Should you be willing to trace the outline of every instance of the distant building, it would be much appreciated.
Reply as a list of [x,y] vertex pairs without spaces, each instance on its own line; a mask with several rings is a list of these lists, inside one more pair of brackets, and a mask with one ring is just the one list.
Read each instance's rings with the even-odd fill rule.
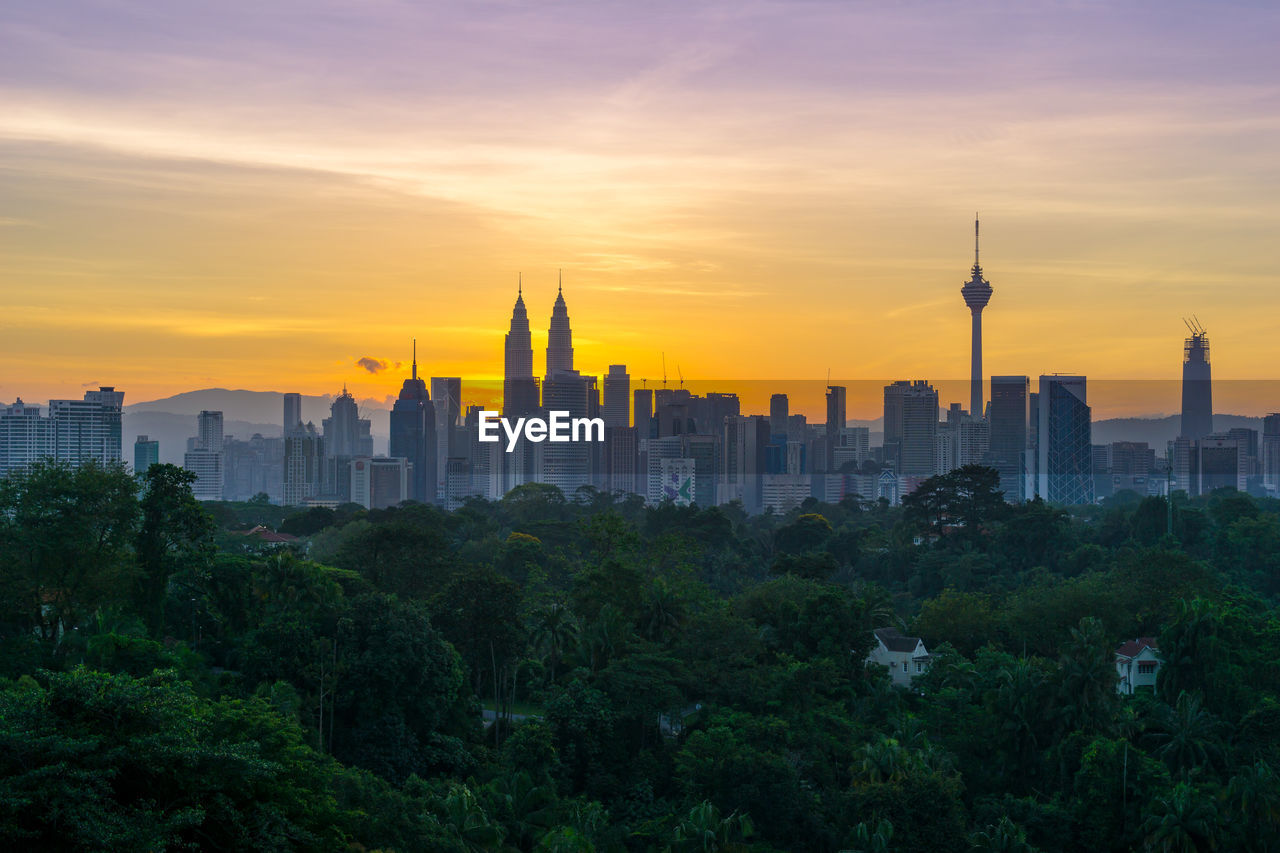
[[409,467],[409,486],[406,498],[425,503],[435,502],[437,480],[436,471],[437,451],[435,411],[426,384],[417,374],[416,340],[410,378],[405,380],[389,415],[389,456],[406,459]]
[[52,422],[54,439],[54,456],[59,461],[76,467],[90,461],[105,465],[122,462],[122,414],[124,393],[109,386],[102,386],[96,391],[86,391],[83,400],[51,400],[49,404],[49,418]]
[[610,365],[603,381],[603,400],[602,413],[606,429],[617,427],[625,428],[630,426],[630,378],[625,365]]
[[301,431],[303,427],[301,413],[301,394],[293,392],[283,394],[283,434],[287,436]]
[[643,388],[633,391],[634,424],[638,432],[638,438],[642,440],[651,437],[653,427],[652,420],[654,412],[654,390]]
[[1028,495],[1026,487],[1026,457],[1029,446],[1030,396],[1030,385],[1028,376],[991,376],[990,388],[988,464],[1000,473],[1000,488],[1004,491],[1006,499],[1012,502],[1024,500]]
[[920,638],[906,636],[894,628],[881,628],[875,630],[876,644],[868,655],[867,662],[887,666],[894,686],[909,687],[914,679],[928,670],[932,659]]
[[908,476],[928,477],[938,473],[936,467],[936,443],[939,421],[939,405],[937,391],[924,380],[913,382],[901,390],[901,436],[899,473]]
[[1182,382],[1182,409],[1180,437],[1196,440],[1206,437],[1213,432],[1213,416],[1209,341],[1205,330],[1197,322],[1189,325],[1193,335],[1185,340]]
[[982,418],[984,413],[983,398],[982,334],[981,323],[982,312],[991,298],[993,291],[992,285],[983,278],[983,272],[979,262],[979,222],[975,218],[975,257],[971,272],[971,279],[963,284],[961,293],[966,305],[970,309],[972,322],[971,337],[971,397],[969,413],[976,419]]
[[546,351],[546,377],[552,377],[557,370],[574,370],[571,324],[563,294],[561,281],[553,308],[548,335],[548,345]]
[[430,381],[430,396],[432,400],[435,418],[436,456],[435,466],[437,499],[446,503],[448,491],[448,459],[465,457],[464,444],[465,438],[462,433],[462,379],[458,377],[432,377]]
[[1116,692],[1126,695],[1131,695],[1140,690],[1155,691],[1158,673],[1163,663],[1154,637],[1141,637],[1124,643],[1115,651],[1115,663],[1117,674]]
[[159,463],[159,441],[150,439],[148,435],[138,435],[135,441],[133,470],[136,475],[144,475],[152,465]]
[[509,329],[504,341],[504,367],[503,416],[514,418],[530,416],[538,409],[539,390],[533,371],[531,338],[529,322],[526,307],[522,297],[522,281],[518,287],[518,295],[513,311]]
[[1264,417],[1262,438],[1260,450],[1263,484],[1273,494],[1280,490],[1280,414],[1272,413]]
[[[309,423],[284,438],[283,501],[284,506],[301,506],[319,500],[323,488],[324,440],[316,431],[313,424]],[[327,502],[338,503],[334,498]]]
[[368,509],[381,509],[395,506],[408,498],[409,488],[409,462],[403,458],[379,458],[357,457],[350,462],[351,467],[352,501]]
[[788,395],[781,393],[774,393],[770,399],[769,419],[771,435],[776,436],[787,434],[789,413],[789,400]]
[[206,501],[223,500],[224,474],[224,455],[220,452],[198,449],[185,452],[183,468],[196,475],[196,480],[192,485],[192,493],[197,500]]
[[56,456],[56,440],[53,420],[42,416],[40,407],[25,404],[19,397],[12,405],[0,409],[0,478],[13,471],[19,471],[42,459]]
[[836,448],[847,446],[843,441],[847,420],[847,388],[843,386],[827,386],[826,402],[824,471],[830,472],[840,470],[835,461]]
[[1091,441],[1091,410],[1087,403],[1085,376],[1057,375],[1041,375],[1039,381],[1038,404],[1037,494],[1049,502],[1072,505],[1094,503],[1093,452]]

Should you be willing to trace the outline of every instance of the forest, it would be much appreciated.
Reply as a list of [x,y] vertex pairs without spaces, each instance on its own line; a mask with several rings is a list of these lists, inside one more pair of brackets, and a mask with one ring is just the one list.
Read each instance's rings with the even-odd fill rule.
[[[638,497],[524,484],[496,503],[474,498],[454,512],[412,503],[385,510],[274,507],[265,500],[200,504],[191,495],[192,474],[165,464],[136,477],[123,468],[40,463],[0,481],[0,847],[43,850],[606,851],[1280,851],[1280,502],[1224,490],[1196,499],[1118,495],[1090,508],[1004,502],[994,470],[973,465],[929,480],[897,507],[848,498],[835,505],[810,500],[790,513],[747,516],[740,507],[646,506]],[[866,659],[882,626],[922,638],[932,656],[929,668],[904,689]],[[1136,637],[1156,637],[1163,660],[1154,691],[1119,694],[1114,650]]]

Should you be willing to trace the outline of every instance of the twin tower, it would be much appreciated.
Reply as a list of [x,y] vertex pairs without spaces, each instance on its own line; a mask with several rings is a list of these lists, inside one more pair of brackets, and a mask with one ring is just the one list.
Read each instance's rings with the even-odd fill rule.
[[[533,356],[528,314],[523,300],[521,279],[518,286],[518,296],[514,307],[509,331],[505,337],[504,384],[504,414],[510,416],[522,416],[530,414],[539,407],[538,385],[533,372]],[[546,378],[550,379],[559,371],[573,371],[572,335],[567,307],[563,295],[561,277],[551,316],[546,353]]]

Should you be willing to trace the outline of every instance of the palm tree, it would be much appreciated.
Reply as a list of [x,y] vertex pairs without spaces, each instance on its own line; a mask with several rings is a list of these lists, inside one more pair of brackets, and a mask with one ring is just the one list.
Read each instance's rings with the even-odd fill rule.
[[1184,692],[1179,695],[1174,709],[1164,708],[1156,728],[1146,736],[1153,747],[1153,755],[1162,760],[1185,780],[1195,769],[1213,766],[1221,761],[1223,755],[1218,733],[1219,724],[1216,718],[1203,708],[1199,695]]
[[1025,830],[1012,821],[1008,816],[1002,816],[997,823],[989,826],[984,830],[973,833],[970,837],[971,853],[1035,853],[1035,848],[1027,842]]
[[1216,849],[1220,827],[1217,808],[1213,799],[1198,792],[1186,782],[1179,782],[1167,796],[1154,798],[1142,827],[1146,850],[1161,853],[1194,853]]
[[1091,733],[1104,733],[1112,727],[1114,710],[1117,703],[1116,682],[1117,678],[1111,646],[1101,621],[1093,617],[1084,617],[1070,633],[1070,639],[1059,660],[1059,688],[1060,730],[1063,734],[1079,730]]
[[753,834],[753,828],[749,817],[736,812],[722,818],[720,810],[708,801],[703,801],[691,809],[674,829],[675,850],[712,852],[717,851],[731,851],[742,847],[740,841]]
[[882,736],[877,740],[866,744],[859,752],[859,757],[853,769],[855,777],[865,782],[874,784],[900,781],[908,776],[918,762],[916,754],[905,748],[895,739]]
[[892,823],[885,819],[879,819],[873,828],[866,822],[860,822],[854,829],[854,837],[858,846],[854,848],[853,853],[885,853],[889,852],[894,830]]
[[1226,792],[1226,801],[1232,817],[1249,830],[1241,840],[1247,849],[1260,851],[1280,849],[1280,778],[1265,761],[1259,760],[1252,765],[1242,768],[1229,781]]
[[556,670],[566,650],[572,647],[578,637],[578,628],[572,612],[562,604],[555,603],[539,611],[535,617],[531,640],[535,648],[546,655],[549,667],[550,680],[553,684],[556,679]]
[[655,642],[663,643],[684,621],[683,603],[664,578],[660,577],[654,579],[645,595],[643,619],[643,631],[645,638]]

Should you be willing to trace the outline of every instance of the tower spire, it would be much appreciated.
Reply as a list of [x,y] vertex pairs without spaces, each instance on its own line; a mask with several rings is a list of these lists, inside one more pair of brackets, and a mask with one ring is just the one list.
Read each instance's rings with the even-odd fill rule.
[[558,294],[562,294],[562,269],[558,269]]
[[412,372],[412,379],[417,380],[416,348],[416,336],[413,340],[413,349]]
[[979,266],[979,222],[978,213],[975,211],[975,266]]
[[522,273],[518,273],[518,299],[522,297]]

